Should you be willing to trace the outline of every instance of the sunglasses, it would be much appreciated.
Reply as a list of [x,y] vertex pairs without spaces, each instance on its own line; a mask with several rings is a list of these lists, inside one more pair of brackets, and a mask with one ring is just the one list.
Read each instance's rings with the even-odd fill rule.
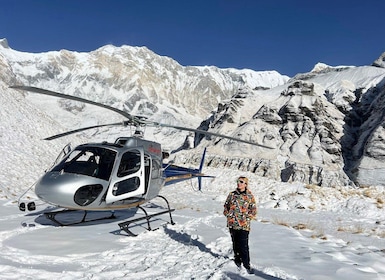
[[238,183],[243,184],[248,184],[246,182],[242,180],[238,180]]

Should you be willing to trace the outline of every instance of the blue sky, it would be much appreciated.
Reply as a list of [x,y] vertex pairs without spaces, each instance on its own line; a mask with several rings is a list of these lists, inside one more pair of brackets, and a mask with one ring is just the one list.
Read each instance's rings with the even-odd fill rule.
[[310,71],[318,61],[334,66],[339,65],[369,65],[385,51],[385,23],[383,16],[385,9],[385,1],[381,0],[325,0],[321,1],[303,0],[196,0],[192,1],[176,0],[0,0],[0,38],[7,38],[11,49],[28,52],[41,52],[64,49],[81,52],[89,52],[107,44],[138,46],[145,46],[156,53],[170,57],[185,66],[213,65],[222,68],[246,68],[256,70],[274,70],[290,76]]

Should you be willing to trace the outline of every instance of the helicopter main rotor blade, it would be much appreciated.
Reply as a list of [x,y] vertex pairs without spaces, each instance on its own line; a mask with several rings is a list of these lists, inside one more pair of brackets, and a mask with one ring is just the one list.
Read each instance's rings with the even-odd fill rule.
[[127,126],[128,124],[128,122],[118,122],[120,123],[115,123],[99,125],[92,126],[80,128],[75,130],[68,131],[63,133],[51,136],[43,139],[44,140],[52,140],[65,136],[83,131],[96,128],[110,126]]
[[[72,100],[82,102],[93,105],[101,107],[106,109],[111,110],[125,117],[130,121],[124,122],[126,126],[127,124],[137,125],[152,125],[156,126],[173,128],[205,135],[214,136],[231,140],[248,144],[262,147],[270,149],[274,149],[273,148],[260,144],[242,139],[220,134],[197,129],[189,128],[178,126],[165,124],[157,122],[149,121],[144,117],[134,116],[128,113],[113,107],[93,101],[79,97],[64,94],[56,92],[35,87],[18,85],[13,85],[15,86],[10,86],[10,88],[33,92]],[[103,125],[91,127],[83,128],[46,138],[45,140],[50,140],[54,139],[74,133],[89,129],[95,128],[103,126],[109,126],[108,125]],[[111,125],[117,125],[116,123]]]
[[15,86],[10,86],[10,88],[16,89],[33,92],[46,95],[63,98],[76,101],[85,103],[101,107],[106,109],[111,110],[125,117],[134,123],[139,122],[140,124],[140,120],[144,117],[140,117],[134,116],[128,113],[113,107],[86,99],[80,97],[69,95],[64,94],[48,90],[35,87],[27,86],[23,86],[13,85]]
[[165,124],[157,122],[146,121],[147,125],[151,125],[163,127],[168,127],[186,131],[194,132],[194,133],[206,135],[210,136],[214,136],[231,140],[248,144],[261,147],[270,149],[274,149],[274,148],[260,144],[259,144],[255,142],[245,140],[225,135],[212,132],[210,132],[203,130],[189,128],[178,126]]

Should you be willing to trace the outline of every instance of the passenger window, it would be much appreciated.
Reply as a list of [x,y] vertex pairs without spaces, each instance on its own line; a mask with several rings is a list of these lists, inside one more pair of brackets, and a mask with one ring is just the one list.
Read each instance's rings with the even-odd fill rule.
[[117,176],[119,177],[123,177],[134,173],[140,170],[141,164],[141,155],[139,151],[135,150],[127,152],[122,156],[122,157],[118,170]]
[[140,185],[140,180],[138,177],[134,177],[126,180],[124,180],[115,184],[112,190],[112,194],[115,196],[118,196],[130,192],[134,191],[138,189]]

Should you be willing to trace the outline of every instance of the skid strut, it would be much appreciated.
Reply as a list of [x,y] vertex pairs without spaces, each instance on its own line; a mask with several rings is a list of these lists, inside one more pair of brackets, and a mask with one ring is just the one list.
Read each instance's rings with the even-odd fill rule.
[[67,226],[85,223],[88,222],[103,220],[108,219],[114,219],[115,217],[114,212],[110,212],[112,213],[108,216],[105,216],[96,218],[86,219],[86,217],[88,213],[85,209],[84,212],[82,219],[79,221],[72,222],[66,223],[60,221],[55,217],[60,214],[64,214],[74,212],[78,212],[81,210],[74,210],[66,209],[64,210],[49,212],[44,213],[47,218],[60,226]]
[[132,223],[135,223],[141,221],[146,220],[147,224],[147,230],[150,231],[152,230],[150,223],[150,220],[154,217],[165,214],[169,213],[170,220],[170,224],[174,225],[175,224],[172,218],[171,212],[175,211],[175,209],[171,209],[169,203],[165,197],[159,195],[160,198],[164,199],[167,204],[167,210],[152,214],[149,215],[145,209],[143,207],[139,206],[137,207],[140,209],[144,212],[145,216],[143,217],[128,220],[118,224],[121,230],[125,231],[128,235],[133,236],[137,236],[137,234],[134,234],[129,228]]

